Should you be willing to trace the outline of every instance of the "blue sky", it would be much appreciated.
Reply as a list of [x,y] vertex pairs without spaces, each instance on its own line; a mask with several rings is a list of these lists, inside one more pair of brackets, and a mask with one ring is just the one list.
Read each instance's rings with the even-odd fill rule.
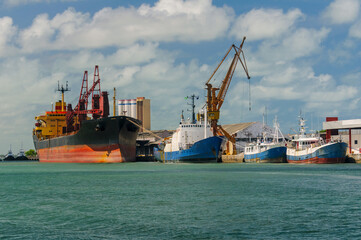
[[[54,91],[58,82],[68,81],[72,91],[66,95],[67,102],[76,103],[84,70],[93,73],[94,65],[99,64],[103,90],[110,90],[117,87],[117,98],[132,98],[143,96],[151,99],[152,129],[176,129],[181,111],[188,109],[184,97],[193,94],[199,95],[198,108],[205,103],[204,84],[231,44],[240,44],[243,36],[248,37],[243,47],[251,79],[251,98],[252,110],[248,111],[248,82],[242,69],[237,69],[221,111],[221,124],[257,121],[262,121],[262,115],[266,107],[268,123],[277,115],[282,131],[286,134],[297,128],[297,118],[301,109],[308,121],[309,129],[320,129],[326,116],[337,116],[341,119],[359,118],[361,64],[360,66],[361,49],[360,45],[361,27],[360,0],[309,1],[269,0],[242,1],[198,0],[120,1],[78,0],[1,0],[0,6],[0,78],[2,85],[0,89],[1,132],[0,143],[0,153],[6,153],[11,143],[13,151],[17,152],[22,142],[25,149],[33,148],[32,131],[35,116],[51,109],[51,102],[57,101],[60,95]],[[222,78],[220,74],[214,84]]]

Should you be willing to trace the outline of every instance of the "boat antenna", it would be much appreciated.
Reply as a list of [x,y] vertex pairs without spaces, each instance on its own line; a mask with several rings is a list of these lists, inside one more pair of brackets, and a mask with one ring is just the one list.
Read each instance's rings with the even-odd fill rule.
[[196,98],[198,101],[199,97],[200,96],[196,96],[195,94],[190,95],[192,96],[188,96],[184,99],[186,99],[190,98],[192,102],[193,103],[188,103],[186,104],[191,105],[192,109],[193,110],[189,110],[187,111],[192,111],[192,122],[194,125],[195,121],[195,104],[194,102]]
[[70,91],[70,88],[68,86],[68,81],[66,81],[66,84],[65,89],[62,83],[61,87],[58,80],[58,89],[55,91],[60,91],[62,94],[61,110],[63,113],[64,111],[64,94],[66,91]]

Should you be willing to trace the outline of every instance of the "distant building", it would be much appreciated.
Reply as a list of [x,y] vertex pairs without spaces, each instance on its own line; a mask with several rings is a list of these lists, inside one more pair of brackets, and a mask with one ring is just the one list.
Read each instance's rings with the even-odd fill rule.
[[264,132],[266,133],[268,138],[272,138],[274,134],[274,129],[267,125],[263,125],[262,123],[258,122],[248,122],[246,123],[231,124],[223,125],[222,126],[229,134],[234,136],[236,140],[236,149],[238,153],[243,152],[245,147],[247,143],[252,142],[256,142],[258,138],[259,139],[262,138]]
[[[150,104],[150,99],[146,99],[143,97],[138,97],[135,99],[126,99],[118,100],[118,113],[121,117],[121,115],[128,116],[132,117],[141,121],[142,123],[143,128],[150,130],[151,128]],[[141,133],[144,129],[140,129]]]
[[326,142],[331,140],[335,141],[340,140],[347,143],[349,147],[348,153],[357,152],[361,152],[361,119],[338,120],[338,117],[327,117],[325,122],[323,122],[323,129],[326,130]]

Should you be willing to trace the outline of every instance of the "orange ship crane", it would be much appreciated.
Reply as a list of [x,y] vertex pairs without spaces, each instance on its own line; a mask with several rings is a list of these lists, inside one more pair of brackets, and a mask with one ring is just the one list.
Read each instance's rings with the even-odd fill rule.
[[[235,71],[238,62],[240,62],[245,72],[248,79],[250,79],[246,62],[244,54],[242,48],[245,41],[246,37],[244,37],[239,48],[233,44],[228,50],[226,54],[216,68],[211,76],[206,83],[207,95],[207,116],[210,122],[213,132],[214,136],[218,135],[222,135],[226,136],[229,141],[234,145],[236,139],[223,129],[218,123],[220,115],[220,110],[223,103],[231,81]],[[235,53],[232,61],[229,67],[225,77],[222,82],[218,88],[213,87],[210,83],[211,80],[225,60],[231,51],[233,48],[235,51]]]

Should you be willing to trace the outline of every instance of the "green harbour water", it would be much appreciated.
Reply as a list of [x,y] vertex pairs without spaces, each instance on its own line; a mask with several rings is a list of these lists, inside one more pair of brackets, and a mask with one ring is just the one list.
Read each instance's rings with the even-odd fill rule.
[[270,164],[171,164],[149,163],[93,164],[58,164],[31,162],[18,162],[12,163],[0,162],[0,239],[301,239],[361,239],[361,164],[312,165]]

